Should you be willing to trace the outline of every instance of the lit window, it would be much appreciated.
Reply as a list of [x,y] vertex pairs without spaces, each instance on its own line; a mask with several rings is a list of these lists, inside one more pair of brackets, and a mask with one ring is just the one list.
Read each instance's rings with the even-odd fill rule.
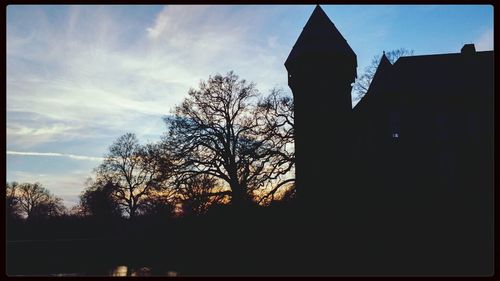
[[401,125],[400,126],[401,120],[400,122],[401,117],[399,112],[395,111],[394,111],[390,113],[389,120],[390,129],[393,133],[392,134],[392,138],[399,138],[399,133]]

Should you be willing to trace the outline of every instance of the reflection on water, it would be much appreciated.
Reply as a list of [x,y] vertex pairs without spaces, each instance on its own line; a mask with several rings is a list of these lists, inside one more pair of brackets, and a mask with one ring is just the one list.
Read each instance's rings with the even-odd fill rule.
[[57,274],[52,274],[49,276],[62,277],[69,277],[76,276],[74,277],[81,276],[81,274],[75,273],[59,273]]
[[111,270],[111,276],[127,276],[128,270],[127,266],[120,265]]
[[137,271],[133,271],[131,272],[131,276],[150,276],[151,274],[151,269],[146,267],[141,267],[143,268],[139,268]]
[[[141,267],[137,269],[125,266],[126,265],[120,265],[115,267],[110,271],[109,275],[112,276],[151,276],[152,271],[150,267]],[[178,273],[174,271],[169,271],[161,275],[166,276],[173,277],[178,275]]]
[[172,277],[174,277],[178,275],[177,272],[173,271],[168,271],[167,274],[167,276]]

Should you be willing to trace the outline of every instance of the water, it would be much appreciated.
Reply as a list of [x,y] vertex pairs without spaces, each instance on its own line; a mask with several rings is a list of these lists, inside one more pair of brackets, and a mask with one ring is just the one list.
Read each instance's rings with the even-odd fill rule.
[[[124,243],[115,241],[84,239],[79,240],[69,239],[60,239],[58,240],[39,240],[7,241],[6,263],[8,276],[178,276],[178,271],[175,264],[175,259],[171,258],[172,254],[168,249],[154,252],[151,247],[144,247],[143,240],[132,245],[138,250],[130,251],[128,247],[123,247]],[[160,249],[160,245],[155,245]]]
[[[116,276],[120,277],[129,276],[156,276],[156,274],[152,275],[153,271],[151,267],[145,267],[135,268],[124,265],[120,265],[111,269],[108,276]],[[160,276],[164,276],[173,277],[178,276],[178,273],[174,271],[169,271],[165,272]]]
[[138,277],[151,276],[174,277],[179,276],[178,272],[169,270],[165,271],[165,270],[154,271],[152,267],[135,267],[124,265],[119,265],[110,269],[106,272],[96,273],[97,272],[91,273],[87,272],[59,273],[42,274],[10,275],[11,276],[47,276],[62,277],[66,277],[91,276],[102,276],[125,277]]

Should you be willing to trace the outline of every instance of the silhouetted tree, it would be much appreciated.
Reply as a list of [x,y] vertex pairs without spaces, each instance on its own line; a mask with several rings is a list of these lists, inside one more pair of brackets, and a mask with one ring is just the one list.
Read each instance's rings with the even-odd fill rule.
[[89,179],[87,182],[88,187],[84,190],[80,196],[80,200],[79,209],[82,215],[97,217],[95,218],[107,219],[121,216],[121,209],[114,194],[116,187],[112,182],[100,183],[102,182],[93,182]]
[[232,204],[238,206],[246,205],[253,201],[253,193],[268,181],[276,177],[276,173],[280,173],[280,169],[276,167],[276,155],[272,136],[263,134],[265,123],[257,104],[258,92],[253,84],[240,79],[233,72],[229,72],[226,76],[216,75],[200,83],[198,90],[193,89],[189,90],[189,97],[185,99],[183,103],[175,108],[175,116],[165,118],[166,123],[169,130],[165,140],[166,147],[172,152],[176,166],[176,171],[184,176],[201,175],[210,175],[223,181],[230,188]]
[[16,182],[8,183],[7,181],[6,188],[6,215],[7,219],[16,219],[20,218],[20,209],[18,196],[19,194],[19,184]]
[[156,194],[152,194],[145,198],[138,211],[139,211],[140,215],[160,218],[164,219],[173,217],[176,207],[175,193],[173,189],[167,192],[163,192]]
[[260,197],[258,202],[260,203],[275,199],[275,195],[281,191],[294,189],[295,176],[294,172],[295,162],[295,151],[294,147],[295,141],[295,137],[294,106],[292,97],[284,94],[282,90],[273,89],[270,94],[258,103],[259,117],[262,121],[263,126],[260,127],[260,134],[266,137],[272,144],[269,148],[270,153],[274,155],[271,165],[275,170],[270,176],[269,181],[266,182],[269,191],[262,192],[256,197]]
[[[364,70],[363,74],[357,78],[353,86],[353,92],[356,100],[360,100],[364,96],[368,90],[379,64],[382,57],[379,55],[374,56],[370,64]],[[405,56],[409,56],[413,55],[414,51],[405,49],[401,47],[400,49],[392,50],[388,52],[385,52],[385,54],[388,59],[392,64],[400,57]]]
[[69,216],[75,218],[79,217],[83,217],[87,216],[84,209],[81,204],[80,202],[79,204],[75,205],[68,209],[68,212],[67,212]]
[[61,215],[65,213],[65,208],[62,203],[62,199],[53,195],[45,188],[38,183],[23,183],[19,185],[19,193],[18,197],[19,205],[22,215],[28,219],[53,217]]
[[49,199],[46,201],[41,203],[38,207],[34,208],[34,212],[32,214],[33,217],[40,218],[46,218],[63,216],[63,215],[67,214],[67,210],[63,203],[63,202],[62,198],[56,197],[52,195],[50,195]]
[[166,157],[167,153],[163,152],[159,146],[154,144],[150,144],[143,146],[140,145],[135,135],[131,133],[127,133],[116,140],[111,146],[108,154],[103,162],[96,170],[98,182],[112,183],[114,190],[113,195],[123,210],[127,213],[130,218],[134,218],[138,213],[138,209],[145,203],[145,199],[153,193],[162,190],[165,186],[165,181],[169,176],[169,163]]
[[201,215],[206,213],[211,206],[224,203],[224,201],[230,194],[230,192],[226,191],[218,184],[219,180],[212,176],[204,174],[198,174],[180,181],[177,188],[180,197],[180,201],[182,205],[182,211],[184,215]]
[[295,184],[293,183],[292,182],[291,186],[283,191],[279,197],[275,199],[272,195],[269,200],[270,200],[270,205],[273,206],[287,204],[292,204],[295,199],[296,193]]

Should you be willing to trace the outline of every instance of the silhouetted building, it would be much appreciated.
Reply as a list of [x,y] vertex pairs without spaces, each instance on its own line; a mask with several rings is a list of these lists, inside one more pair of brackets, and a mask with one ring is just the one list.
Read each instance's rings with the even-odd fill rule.
[[323,10],[317,5],[285,63],[295,103],[297,197],[304,210],[313,210],[324,224],[329,225],[330,245],[333,255],[347,255],[353,251],[360,257],[351,263],[343,261],[341,257],[334,258],[333,273],[460,274],[491,274],[493,270],[493,113],[494,75],[493,51],[477,52],[473,44],[466,44],[459,53],[401,57],[393,64],[383,55],[368,92],[355,107],[351,106],[351,86],[356,76],[356,55]]
[[[332,201],[332,195],[324,192],[338,193],[344,187],[325,188],[324,183],[326,174],[335,177],[329,179],[329,183],[342,182],[346,180],[344,172],[350,145],[348,129],[348,120],[352,114],[351,85],[355,80],[357,64],[356,55],[322,9],[318,6],[314,11],[304,28],[285,63],[288,73],[288,83],[294,94],[295,121],[296,135],[295,144],[296,156],[299,160],[296,164],[297,191],[301,202],[310,202],[315,201],[319,194]],[[315,204],[308,207],[313,208],[321,205]]]

